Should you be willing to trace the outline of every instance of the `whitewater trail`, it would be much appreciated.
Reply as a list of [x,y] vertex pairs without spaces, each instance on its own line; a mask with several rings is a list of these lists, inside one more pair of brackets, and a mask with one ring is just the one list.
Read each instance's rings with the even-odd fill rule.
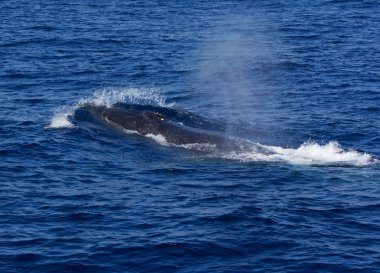
[[367,166],[376,163],[377,161],[371,154],[363,153],[353,150],[347,151],[343,150],[339,143],[333,141],[323,145],[311,142],[304,143],[298,148],[284,148],[276,146],[270,146],[257,143],[251,142],[251,147],[245,151],[219,152],[212,153],[215,151],[215,147],[211,144],[203,143],[185,144],[179,145],[168,143],[164,136],[160,135],[154,135],[150,134],[146,136],[152,139],[161,145],[165,146],[169,146],[201,151],[208,152],[213,156],[231,160],[235,160],[243,162],[284,162],[293,164],[306,165],[335,166]]
[[234,152],[224,155],[223,158],[238,160],[245,162],[254,162],[258,161],[265,162],[285,162],[293,164],[308,165],[335,166],[341,165],[348,166],[367,166],[376,163],[377,161],[372,155],[352,150],[347,151],[343,150],[339,143],[332,141],[324,145],[321,145],[317,143],[309,142],[303,143],[299,148],[284,148],[276,146],[259,145],[266,149],[270,153],[244,152]]

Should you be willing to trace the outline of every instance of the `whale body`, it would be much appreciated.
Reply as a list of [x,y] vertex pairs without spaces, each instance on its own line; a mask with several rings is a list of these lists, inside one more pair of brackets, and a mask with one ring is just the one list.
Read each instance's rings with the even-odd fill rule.
[[229,137],[219,132],[211,131],[187,126],[171,119],[168,117],[156,111],[143,109],[130,109],[114,106],[110,107],[93,105],[88,104],[83,107],[100,121],[114,128],[121,130],[126,130],[129,132],[133,132],[142,136],[150,137],[154,139],[154,137],[163,137],[166,143],[170,145],[177,146],[198,147],[195,145],[206,145],[216,151],[235,151],[244,149],[248,146],[252,146],[252,142],[247,141],[240,139]]

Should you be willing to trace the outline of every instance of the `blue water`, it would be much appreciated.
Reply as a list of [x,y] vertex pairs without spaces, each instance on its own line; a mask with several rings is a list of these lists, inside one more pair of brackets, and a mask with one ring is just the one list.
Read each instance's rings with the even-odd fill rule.
[[[380,7],[378,1],[340,1],[336,0],[294,1],[51,1],[44,0],[23,1],[2,0],[0,4],[0,124],[0,272],[310,272],[380,272],[380,107]],[[161,111],[179,123],[247,140],[267,148],[271,153],[248,150],[222,153],[172,145],[159,136],[147,137],[113,130],[80,112],[83,103],[112,106],[116,103]]]

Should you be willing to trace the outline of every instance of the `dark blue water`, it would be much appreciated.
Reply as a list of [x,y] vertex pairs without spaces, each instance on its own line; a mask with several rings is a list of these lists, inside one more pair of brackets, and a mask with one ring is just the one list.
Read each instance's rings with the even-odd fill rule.
[[[378,1],[127,1],[22,1],[2,0],[0,4],[0,158],[0,272],[380,272],[380,159],[380,7]],[[189,146],[179,147],[166,142],[160,135],[145,137],[113,130],[80,111],[84,103],[110,106],[119,104],[160,111],[180,124],[244,139],[265,147],[270,153],[249,150],[218,153]]]

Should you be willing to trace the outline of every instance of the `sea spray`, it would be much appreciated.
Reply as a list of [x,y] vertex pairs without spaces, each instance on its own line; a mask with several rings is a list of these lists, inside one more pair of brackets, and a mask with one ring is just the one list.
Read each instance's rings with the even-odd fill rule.
[[108,87],[104,89],[96,91],[89,97],[80,99],[72,105],[62,106],[55,110],[54,114],[50,120],[47,128],[59,129],[62,128],[74,128],[75,126],[71,120],[75,110],[88,103],[100,106],[101,105],[109,107],[116,103],[136,104],[145,105],[149,105],[165,107],[173,107],[175,103],[167,103],[164,97],[160,95],[159,90],[154,88],[116,88]]
[[65,107],[61,107],[56,110],[47,127],[46,128],[56,129],[67,128],[73,128],[76,126],[71,122],[70,118],[74,112],[76,107],[72,106],[63,106]]
[[97,105],[104,105],[109,107],[116,103],[138,104],[145,105],[151,105],[165,107],[173,107],[175,103],[167,104],[165,98],[160,95],[159,89],[153,88],[113,88],[109,87],[102,90],[96,91],[92,96],[88,98],[82,99],[78,102],[78,106],[80,106],[87,103],[91,103]]
[[[269,109],[275,100],[270,98],[271,94],[268,81],[271,74],[269,67],[273,67],[275,60],[273,41],[268,40],[265,34],[268,28],[266,21],[258,12],[247,16],[241,14],[229,16],[210,28],[204,38],[204,42],[200,45],[193,58],[196,67],[193,79],[195,93],[204,100],[198,102],[202,108],[202,102],[207,102],[207,108],[214,108],[210,113],[219,113],[221,117],[231,123],[242,120],[247,122],[269,120],[264,116],[274,112]],[[227,130],[227,133],[234,133]],[[271,78],[271,82],[276,81]]]

